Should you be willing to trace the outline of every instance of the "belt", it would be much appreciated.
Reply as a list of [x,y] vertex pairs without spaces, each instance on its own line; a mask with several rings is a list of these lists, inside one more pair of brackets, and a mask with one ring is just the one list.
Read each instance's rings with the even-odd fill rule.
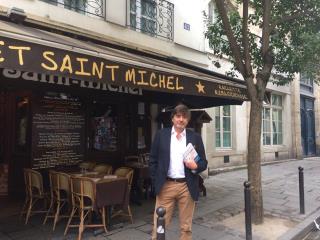
[[186,178],[173,178],[167,177],[166,180],[171,181],[182,183],[182,182],[186,182]]

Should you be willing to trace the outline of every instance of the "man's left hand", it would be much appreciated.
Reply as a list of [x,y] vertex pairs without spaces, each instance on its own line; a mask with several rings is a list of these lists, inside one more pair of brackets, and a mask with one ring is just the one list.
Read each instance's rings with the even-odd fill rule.
[[195,161],[190,159],[185,162],[186,167],[192,170],[198,169],[196,168],[198,167]]

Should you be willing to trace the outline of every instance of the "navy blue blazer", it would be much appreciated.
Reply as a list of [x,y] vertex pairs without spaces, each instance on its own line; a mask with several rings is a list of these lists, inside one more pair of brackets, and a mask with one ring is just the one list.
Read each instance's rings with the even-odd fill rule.
[[[153,182],[156,194],[160,194],[159,193],[166,180],[168,172],[170,160],[170,154],[171,132],[172,128],[165,128],[158,131],[155,136],[152,144],[149,163],[150,175]],[[207,162],[204,148],[202,140],[200,135],[191,130],[186,129],[186,144],[191,143],[194,145],[196,150],[200,156],[202,160],[198,164],[196,171],[196,173],[192,173],[189,168],[185,167],[185,172],[186,182],[190,193],[193,200],[197,201],[199,194],[199,187],[198,183],[199,179],[198,173],[204,171],[207,167]]]

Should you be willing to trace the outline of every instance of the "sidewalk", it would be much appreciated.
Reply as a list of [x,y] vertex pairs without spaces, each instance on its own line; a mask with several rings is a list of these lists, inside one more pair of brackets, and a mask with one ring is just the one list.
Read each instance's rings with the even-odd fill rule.
[[[320,216],[320,158],[311,158],[303,160],[293,160],[270,165],[262,166],[262,177],[265,220],[264,225],[253,226],[253,240],[271,240],[280,239],[284,240],[297,239],[303,239],[302,235],[311,228],[313,219]],[[236,240],[245,239],[245,228],[243,210],[244,206],[243,183],[247,178],[247,171],[243,169],[224,173],[220,173],[205,180],[205,184],[207,188],[207,197],[200,197],[195,213],[193,224],[193,240]],[[65,224],[65,220],[60,221],[55,232],[51,232],[52,222],[42,227],[43,216],[35,216],[31,218],[31,223],[25,226],[14,214],[3,218],[0,213],[0,240],[17,239],[76,239],[77,231],[73,230],[64,238],[63,231]],[[153,201],[145,201],[142,206],[132,205],[134,220],[134,224],[125,223],[123,227],[95,236],[91,230],[86,230],[83,239],[130,240],[149,240],[152,226]],[[305,205],[306,215],[299,214],[299,202],[298,169],[299,165],[304,168],[305,194]],[[166,240],[172,240],[179,239],[179,226],[176,214],[170,227],[166,233]]]

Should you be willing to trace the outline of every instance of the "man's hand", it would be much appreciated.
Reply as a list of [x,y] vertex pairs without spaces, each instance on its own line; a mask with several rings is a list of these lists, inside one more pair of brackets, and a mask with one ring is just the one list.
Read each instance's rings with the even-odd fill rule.
[[186,167],[192,170],[198,169],[196,168],[198,167],[196,163],[193,159],[189,159],[186,161],[185,162]]

